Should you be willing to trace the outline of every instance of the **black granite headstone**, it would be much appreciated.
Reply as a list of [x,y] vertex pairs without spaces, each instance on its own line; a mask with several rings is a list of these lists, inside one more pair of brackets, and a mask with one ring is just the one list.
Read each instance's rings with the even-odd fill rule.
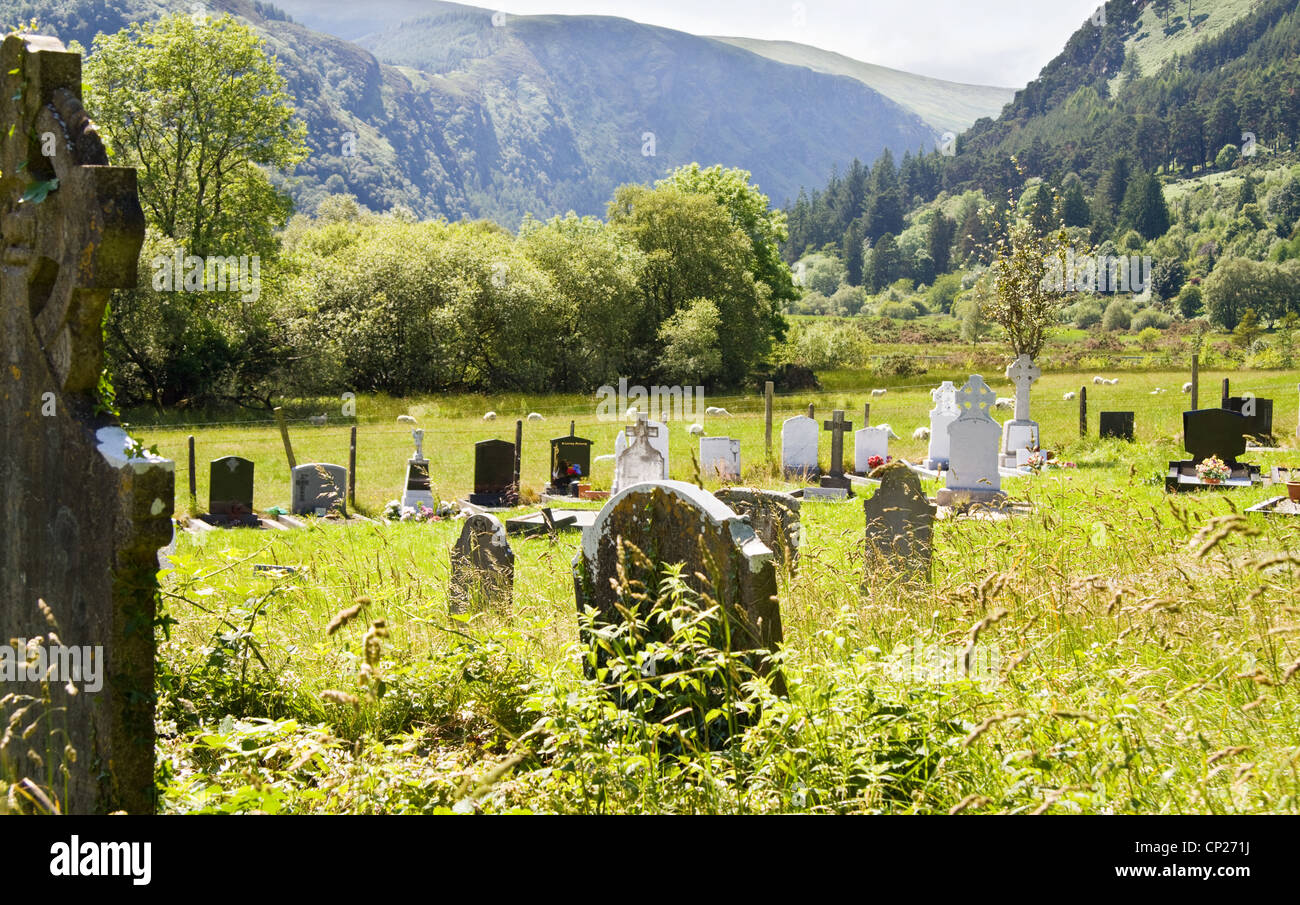
[[571,485],[588,480],[591,472],[591,451],[594,441],[571,435],[551,440],[550,478],[548,492],[552,493],[567,494]]
[[1101,439],[1112,438],[1133,442],[1135,436],[1135,412],[1100,412],[1100,435]]
[[[1273,424],[1273,400],[1253,397],[1233,397],[1228,400],[1227,410],[1243,414],[1249,421],[1245,432],[1249,436],[1263,439],[1271,437]],[[1254,416],[1245,414],[1248,403],[1254,403]]]
[[1226,409],[1203,409],[1183,413],[1185,446],[1191,457],[1191,461],[1198,463],[1212,456],[1217,456],[1227,464],[1231,466],[1236,464],[1239,456],[1245,453],[1246,445],[1245,436],[1250,420],[1244,416]]
[[258,521],[254,513],[253,500],[254,474],[254,462],[240,457],[230,456],[210,462],[210,489],[209,513],[215,522],[256,525]]
[[476,505],[495,507],[516,505],[519,491],[514,482],[514,468],[515,446],[511,442],[493,439],[477,443],[475,447],[475,462],[474,493],[470,494],[468,501]]

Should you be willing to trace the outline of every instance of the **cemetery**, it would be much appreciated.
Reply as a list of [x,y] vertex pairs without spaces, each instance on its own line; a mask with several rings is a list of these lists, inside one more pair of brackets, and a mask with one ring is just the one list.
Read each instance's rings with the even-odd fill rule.
[[[822,390],[725,387],[694,420],[615,412],[589,393],[346,394],[323,416],[316,399],[291,399],[262,418],[223,424],[177,410],[129,427],[100,400],[102,317],[112,291],[134,286],[145,229],[135,169],[113,166],[80,102],[80,58],[49,38],[10,35],[2,45],[5,70],[22,88],[5,104],[20,128],[3,145],[5,379],[0,637],[31,639],[0,659],[0,779],[6,810],[28,813],[1060,813],[1253,812],[1300,810],[1294,739],[1300,716],[1300,634],[1296,624],[1300,547],[1300,405],[1294,372],[1201,370],[1195,357],[1110,378],[1043,367],[1016,346],[995,369],[951,368],[887,378],[864,372]],[[48,166],[59,184],[36,204],[18,176],[30,130],[65,134]],[[80,691],[81,674],[16,673],[17,662],[52,664],[67,646],[103,650],[104,688]],[[912,659],[923,646],[957,667],[936,677]],[[1159,393],[1192,375],[1191,393]]]

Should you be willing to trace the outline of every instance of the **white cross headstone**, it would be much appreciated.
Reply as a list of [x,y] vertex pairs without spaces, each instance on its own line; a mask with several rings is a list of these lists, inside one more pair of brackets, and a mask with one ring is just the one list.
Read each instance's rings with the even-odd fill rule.
[[818,452],[819,424],[811,418],[800,415],[784,421],[781,433],[781,461],[783,470],[787,475],[800,474],[805,475],[818,469]]
[[944,489],[939,492],[938,500],[941,505],[950,505],[954,502],[992,500],[1001,498],[998,445],[999,435],[998,424],[990,417],[989,410],[998,397],[979,375],[972,375],[966,384],[955,396],[960,415],[949,427],[950,454]]
[[729,437],[701,437],[700,442],[700,466],[704,477],[716,477],[722,480],[739,480],[741,472],[740,441]]
[[1015,468],[1017,450],[1040,447],[1039,425],[1030,418],[1030,391],[1032,386],[1041,376],[1041,371],[1028,355],[1021,355],[1005,370],[1005,375],[1015,385],[1015,418],[1003,425],[1001,455],[1002,467]]
[[[652,447],[657,450],[662,458],[662,473],[659,479],[664,480],[669,479],[669,438],[668,425],[662,422],[650,420],[644,415],[638,415],[637,423],[645,422],[649,431],[649,442]],[[615,455],[617,464],[617,457],[627,448],[637,425],[630,425],[618,434],[615,440]]]
[[645,416],[639,416],[636,425],[627,429],[631,436],[624,449],[616,454],[614,483],[612,490],[615,495],[628,488],[642,483],[664,481],[664,457],[652,442],[666,432],[647,420]]
[[412,461],[424,461],[422,448],[425,431],[422,429],[417,429],[412,432],[412,436],[415,444],[415,454]]
[[951,381],[944,381],[941,386],[930,392],[935,405],[930,414],[931,423],[928,456],[925,467],[933,472],[948,466],[950,450],[948,428],[958,417],[959,413],[956,401],[957,389]]

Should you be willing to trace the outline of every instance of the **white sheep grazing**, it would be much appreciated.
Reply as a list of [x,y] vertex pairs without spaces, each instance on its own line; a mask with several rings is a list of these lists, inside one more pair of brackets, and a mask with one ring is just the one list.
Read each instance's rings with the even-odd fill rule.
[[1183,384],[1182,389],[1183,394],[1190,394],[1193,388],[1193,384],[1190,381]]
[[1106,381],[1107,385],[1113,386],[1118,385],[1120,379],[1116,378],[1113,378]]
[[887,389],[874,389],[871,394],[873,398],[877,398],[884,397],[887,393]]
[[724,408],[716,407],[706,407],[706,414],[712,416],[732,417],[731,413]]
[[327,425],[327,414],[322,414],[320,415],[308,418],[309,423],[315,426],[322,427]]
[[704,432],[704,427],[698,423],[693,423],[688,429],[688,433],[694,436],[703,436]]
[[1014,410],[1015,402],[1014,398],[998,397],[995,403],[994,408],[998,410]]
[[527,420],[531,422],[538,422],[546,420],[541,414],[534,412],[527,415]]
[[417,420],[413,417],[409,415],[401,415],[397,417],[397,423],[408,424],[416,424]]
[[1064,401],[1072,401],[1076,399],[1078,395],[1073,391],[1065,393],[1063,397]]
[[913,439],[917,441],[928,441],[931,436],[931,430],[927,427],[918,427],[913,434]]
[[497,415],[494,411],[490,411],[485,413],[483,417],[483,421],[494,421],[497,419]]
[[894,432],[890,424],[886,423],[880,423],[882,424],[876,425],[877,429],[884,430],[889,438],[895,440],[900,440],[899,436]]

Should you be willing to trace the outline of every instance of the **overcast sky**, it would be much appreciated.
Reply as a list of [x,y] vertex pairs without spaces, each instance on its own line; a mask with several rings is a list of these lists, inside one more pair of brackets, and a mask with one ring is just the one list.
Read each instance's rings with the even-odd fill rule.
[[[702,35],[742,36],[811,44],[861,60],[957,81],[1021,88],[1064,47],[1064,43],[1097,8],[1101,0],[502,0],[501,10],[515,14],[580,13],[615,15]],[[472,5],[492,7],[492,2],[464,0]]]

